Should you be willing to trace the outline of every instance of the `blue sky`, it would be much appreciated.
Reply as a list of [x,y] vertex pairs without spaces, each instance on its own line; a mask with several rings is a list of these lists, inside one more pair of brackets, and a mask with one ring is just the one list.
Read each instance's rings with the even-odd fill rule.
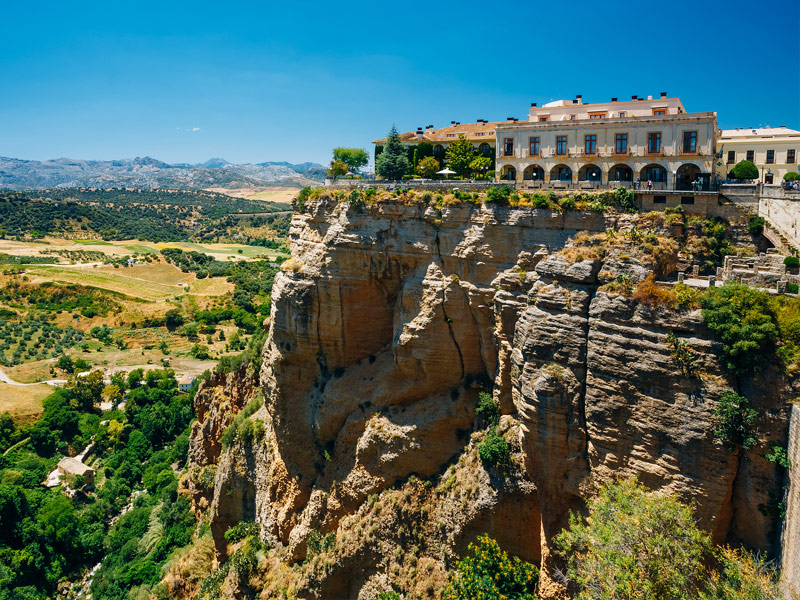
[[236,163],[275,160],[327,162],[336,145],[368,147],[394,123],[403,131],[430,124],[441,126],[455,120],[525,118],[529,104],[582,94],[586,102],[666,92],[680,96],[688,111],[717,111],[720,127],[783,125],[800,130],[800,39],[796,27],[799,11],[796,0],[673,2],[457,2],[255,2],[50,2],[4,2],[0,40],[0,155],[32,159],[63,157],[105,159],[147,155],[171,162],[197,162],[217,156]]

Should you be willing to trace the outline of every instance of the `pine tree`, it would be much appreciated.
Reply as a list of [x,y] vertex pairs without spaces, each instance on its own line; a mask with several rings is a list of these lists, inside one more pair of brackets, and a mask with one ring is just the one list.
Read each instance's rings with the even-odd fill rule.
[[393,180],[398,180],[409,171],[410,166],[406,151],[395,126],[393,125],[389,133],[387,141],[382,153],[376,158],[375,167],[376,173],[386,179]]

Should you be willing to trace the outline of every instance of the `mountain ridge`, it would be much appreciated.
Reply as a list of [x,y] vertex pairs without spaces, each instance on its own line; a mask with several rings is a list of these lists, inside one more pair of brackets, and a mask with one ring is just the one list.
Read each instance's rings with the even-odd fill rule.
[[302,185],[324,178],[324,167],[308,162],[295,165],[285,163],[233,164],[221,158],[212,158],[197,164],[179,163],[171,164],[149,156],[106,160],[79,159],[64,157],[40,161],[0,156],[0,188],[20,191],[25,190],[74,187],[91,187],[106,188],[123,187],[185,189],[202,189],[210,187],[237,188],[279,184]]

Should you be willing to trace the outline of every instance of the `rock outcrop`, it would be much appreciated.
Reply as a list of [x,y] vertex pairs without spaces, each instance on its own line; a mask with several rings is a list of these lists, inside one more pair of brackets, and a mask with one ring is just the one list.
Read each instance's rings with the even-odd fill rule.
[[[263,435],[222,450],[211,441],[242,403],[221,407],[226,392],[201,394],[191,451],[195,466],[217,465],[210,516],[219,554],[225,554],[224,529],[241,519],[258,521],[263,538],[282,548],[284,564],[307,559],[301,576],[295,573],[292,585],[301,598],[370,598],[370,592],[409,577],[425,588],[417,563],[387,562],[386,552],[410,542],[397,528],[414,528],[421,559],[429,561],[429,581],[435,580],[475,535],[486,530],[514,553],[543,565],[543,591],[553,596],[563,592],[553,574],[559,565],[551,540],[599,486],[617,476],[637,475],[648,486],[678,493],[696,503],[699,521],[719,541],[740,541],[757,548],[773,550],[777,536],[770,519],[758,509],[780,490],[774,466],[764,459],[766,440],[746,453],[730,453],[713,435],[712,412],[723,390],[742,386],[762,413],[761,432],[784,444],[787,430],[786,379],[777,367],[762,375],[765,381],[732,381],[718,364],[719,346],[704,328],[699,311],[653,306],[611,293],[606,284],[619,276],[642,280],[653,268],[645,259],[619,252],[560,252],[577,236],[631,228],[631,216],[587,212],[554,213],[546,210],[462,204],[441,208],[390,201],[364,207],[323,199],[306,204],[306,213],[294,215],[291,232],[292,259],[275,281],[269,334],[259,379],[265,405],[251,417],[265,424]],[[474,409],[479,389],[491,390],[504,413],[503,430],[516,449],[512,468],[506,474],[485,469],[475,455],[482,433],[476,430]],[[311,533],[336,534],[337,554],[323,568],[312,560],[306,544]],[[696,352],[696,376],[685,377],[672,355],[667,334],[683,339]],[[354,534],[375,505],[385,506],[379,532]],[[387,500],[399,494],[414,499],[411,513]]]

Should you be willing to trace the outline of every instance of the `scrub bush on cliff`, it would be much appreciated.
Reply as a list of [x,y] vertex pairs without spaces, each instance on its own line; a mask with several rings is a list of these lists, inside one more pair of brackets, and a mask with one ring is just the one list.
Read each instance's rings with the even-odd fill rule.
[[539,573],[535,566],[516,557],[511,557],[503,551],[495,540],[483,533],[476,542],[468,545],[472,555],[463,558],[459,561],[443,594],[443,600],[495,600],[501,598],[509,600],[533,600],[536,596],[536,590]]
[[589,518],[585,520],[578,514],[570,514],[569,528],[556,537],[556,544],[567,561],[567,578],[577,589],[576,600],[609,600],[621,598],[635,598],[643,600],[681,600],[691,597],[688,593],[704,576],[703,560],[710,548],[710,537],[696,526],[691,507],[682,504],[675,496],[660,495],[649,490],[633,478],[602,487],[597,497],[588,503]]
[[723,287],[710,289],[706,295],[700,298],[703,318],[707,326],[723,344],[722,356],[725,366],[738,376],[749,374],[763,367],[765,357],[770,356],[775,349],[779,333],[776,316],[772,301],[767,293],[750,287],[745,284],[728,281]]

